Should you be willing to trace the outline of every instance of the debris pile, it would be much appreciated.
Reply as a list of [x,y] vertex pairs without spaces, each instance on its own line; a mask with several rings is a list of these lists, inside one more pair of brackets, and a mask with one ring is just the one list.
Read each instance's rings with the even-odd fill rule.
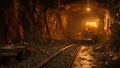
[[96,61],[96,68],[100,68],[98,67],[105,68],[114,68],[112,67],[116,68],[119,68],[120,66],[120,62],[119,64],[120,60],[120,54],[118,53],[116,53],[112,51],[108,51],[101,45],[96,47],[91,55],[95,57],[94,58],[96,59],[95,63]]

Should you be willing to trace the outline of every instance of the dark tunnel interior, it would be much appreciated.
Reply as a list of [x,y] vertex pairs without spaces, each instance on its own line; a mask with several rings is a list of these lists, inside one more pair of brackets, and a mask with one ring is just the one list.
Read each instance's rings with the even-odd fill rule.
[[[119,68],[120,66],[120,12],[120,1],[118,0],[0,0],[0,68],[53,68]],[[74,63],[70,64],[69,63],[76,52],[77,48],[81,49],[77,52],[81,53],[79,58],[80,58],[81,67],[77,67]],[[87,59],[91,57],[89,57],[85,59],[81,58],[82,57],[84,52],[88,55],[95,56],[91,58],[93,59]],[[56,54],[57,51],[61,53],[61,55],[57,58],[54,60],[50,60],[54,58],[52,55]],[[90,67],[87,65],[91,64],[85,65],[84,60],[87,60],[92,63]],[[62,54],[62,49],[64,52],[64,48],[66,52]],[[68,61],[64,58],[68,57]],[[68,66],[70,65],[71,67]]]

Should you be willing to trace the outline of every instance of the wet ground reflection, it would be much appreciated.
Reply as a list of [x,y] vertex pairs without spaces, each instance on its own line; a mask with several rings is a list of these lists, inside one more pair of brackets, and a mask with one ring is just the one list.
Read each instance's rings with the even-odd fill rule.
[[72,68],[94,68],[95,65],[94,64],[95,61],[93,57],[91,56],[93,48],[91,47],[93,46],[81,46],[79,52],[78,50],[78,54],[77,54],[75,59],[71,67]]
[[117,53],[108,49],[103,46],[99,44],[95,45],[87,46],[84,46],[86,45],[80,46],[80,48],[72,64],[71,68],[120,68],[120,53]]

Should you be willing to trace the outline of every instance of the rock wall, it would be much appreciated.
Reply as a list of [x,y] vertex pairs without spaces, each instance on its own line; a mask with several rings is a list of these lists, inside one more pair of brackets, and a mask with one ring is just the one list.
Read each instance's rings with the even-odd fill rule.
[[113,2],[112,2],[110,11],[111,13],[111,17],[113,21],[110,22],[112,22],[111,26],[110,30],[111,28],[111,49],[116,52],[120,52],[120,44],[119,46],[120,42],[120,32],[119,34],[120,30],[120,1],[116,0]]
[[[64,6],[63,2],[66,4],[68,1],[69,0],[62,1],[58,0],[0,0],[0,44],[5,43],[17,43],[27,41],[32,41],[30,40],[41,42],[47,42],[51,40],[51,39],[55,39],[59,40],[64,39],[64,32],[65,34],[63,27],[61,19],[61,15],[58,11],[58,14],[57,11],[53,11],[52,9],[58,10],[60,11],[64,10]],[[50,20],[47,18],[51,18]],[[73,2],[72,0],[70,1]]]

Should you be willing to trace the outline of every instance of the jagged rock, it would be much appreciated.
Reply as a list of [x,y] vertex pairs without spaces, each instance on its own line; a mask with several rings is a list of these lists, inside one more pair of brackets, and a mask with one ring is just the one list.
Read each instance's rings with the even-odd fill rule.
[[[9,0],[11,1],[5,0],[1,0],[0,3],[0,43],[16,43],[21,42],[25,40],[27,41],[31,40],[41,42],[47,42],[54,38],[56,39],[63,39],[64,35],[64,32],[61,20],[61,15],[60,13],[56,13],[59,10],[59,11],[64,9],[64,5],[63,5],[62,1],[57,0],[53,0],[48,2],[48,0],[35,0],[37,1],[31,0],[25,0],[27,1],[21,0]],[[55,18],[53,19],[54,21],[50,23],[54,23],[56,19],[57,22],[56,22],[55,26],[52,26],[53,27],[56,29],[52,30],[49,28],[48,27],[52,25],[49,24],[52,19],[48,20],[47,21],[47,16],[48,18],[52,18],[54,17],[49,17],[48,15],[52,16],[51,13],[52,12],[52,14],[55,14]],[[51,35],[51,32],[55,34]],[[56,11],[53,10],[53,9],[58,10]],[[50,8],[52,11],[49,11]],[[73,1],[75,0],[71,0]],[[48,14],[49,12],[50,14]]]

